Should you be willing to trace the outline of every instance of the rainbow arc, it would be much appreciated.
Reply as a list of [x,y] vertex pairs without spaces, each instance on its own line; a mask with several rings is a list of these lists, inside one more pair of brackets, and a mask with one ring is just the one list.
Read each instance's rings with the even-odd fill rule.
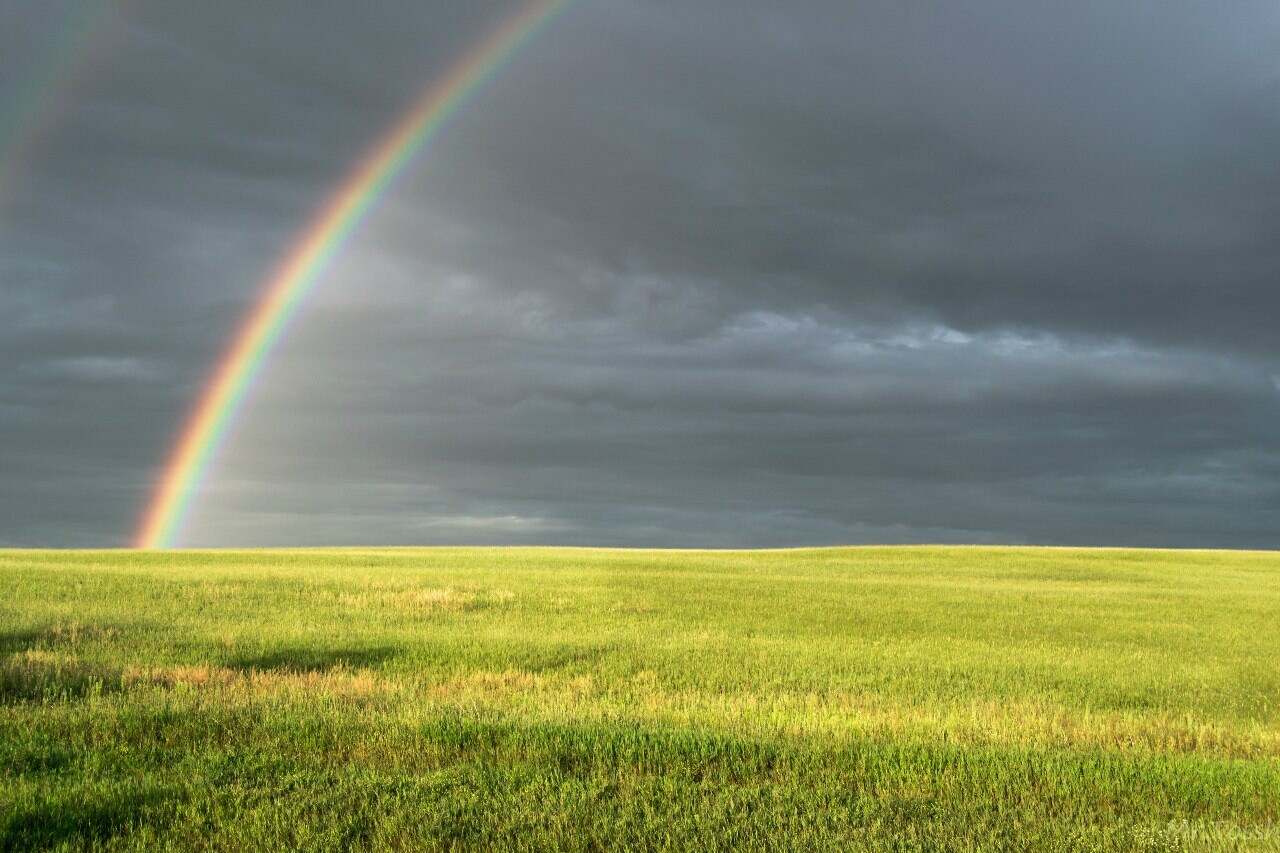
[[404,172],[439,134],[447,122],[528,43],[575,0],[536,0],[523,6],[477,45],[442,78],[434,82],[350,172],[262,288],[263,294],[239,329],[188,419],[153,495],[135,539],[138,549],[171,548],[190,512],[193,501],[245,400],[246,395],[322,274]]

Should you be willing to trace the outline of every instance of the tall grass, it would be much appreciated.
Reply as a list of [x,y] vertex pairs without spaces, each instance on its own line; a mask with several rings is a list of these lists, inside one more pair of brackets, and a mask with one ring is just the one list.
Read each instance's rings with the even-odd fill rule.
[[191,552],[0,552],[0,849],[513,849],[1078,850],[1280,850],[1280,554],[1011,548],[870,548],[750,552],[624,551],[569,549],[397,549]]

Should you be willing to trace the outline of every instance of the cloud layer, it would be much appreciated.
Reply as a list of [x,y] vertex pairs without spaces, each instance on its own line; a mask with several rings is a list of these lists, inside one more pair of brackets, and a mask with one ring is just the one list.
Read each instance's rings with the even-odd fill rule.
[[[467,107],[336,263],[254,393],[184,535],[196,545],[468,542],[744,546],[903,541],[1275,547],[1280,505],[1280,83],[1280,16],[1271,3],[1242,3],[1230,17],[1209,2],[1037,4],[768,3],[583,0]],[[0,199],[0,545],[124,545],[189,405],[268,273],[347,169],[419,91],[513,7],[502,3],[320,2],[170,4],[135,1],[102,18],[82,75]],[[65,1],[0,12],[0,120],[18,115],[48,54],[93,4]]]

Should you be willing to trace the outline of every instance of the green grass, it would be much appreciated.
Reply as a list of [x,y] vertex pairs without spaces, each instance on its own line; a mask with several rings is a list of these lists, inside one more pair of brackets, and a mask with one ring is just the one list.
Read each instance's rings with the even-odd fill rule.
[[0,551],[0,849],[344,849],[1241,850],[1280,850],[1280,553],[987,548],[869,548],[754,552],[697,552],[548,549],[405,549],[140,553]]

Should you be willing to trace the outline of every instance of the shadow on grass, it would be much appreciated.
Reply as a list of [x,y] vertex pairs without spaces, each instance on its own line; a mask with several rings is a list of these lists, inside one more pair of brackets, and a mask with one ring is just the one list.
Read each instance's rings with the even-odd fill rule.
[[0,632],[0,654],[10,654],[23,652],[35,646],[41,638],[43,632],[31,630],[24,631]]
[[0,633],[0,689],[0,705],[28,702],[75,700],[97,693],[112,692],[119,689],[121,670],[117,667],[75,660],[74,650],[78,643],[112,641],[121,635],[124,629],[114,625],[84,625],[77,623],[60,623],[43,628]]
[[544,649],[531,649],[524,654],[519,662],[519,667],[534,674],[545,674],[563,671],[572,671],[576,669],[588,669],[599,662],[613,650],[609,645],[578,646],[574,645],[562,645]]
[[149,822],[148,818],[161,818],[165,804],[182,796],[179,790],[157,787],[149,787],[143,790],[123,791],[110,796],[78,796],[72,791],[46,798],[14,804],[0,820],[0,851],[52,849],[85,849],[99,846],[141,824]]
[[[0,659],[0,706],[28,703],[48,703],[76,701],[95,696],[117,693],[128,688],[126,672],[122,667],[78,659],[74,656],[48,651],[48,632],[0,634],[0,641],[12,650],[7,659]],[[337,670],[374,668],[395,656],[397,649],[387,646],[367,648],[286,647],[238,657],[226,662],[226,667],[239,673],[322,674]],[[147,683],[168,684],[164,678],[152,679]]]
[[11,661],[0,664],[0,705],[33,702],[69,701],[120,690],[121,674],[119,669],[96,664],[71,661]]
[[15,654],[31,651],[52,650],[79,646],[86,643],[115,644],[127,635],[137,633],[143,626],[136,624],[115,624],[81,623],[76,620],[49,624],[41,628],[16,631],[0,632],[0,655]]
[[366,648],[355,648],[289,647],[270,650],[254,655],[239,656],[227,662],[226,667],[243,672],[257,671],[261,672],[268,671],[288,673],[321,673],[343,668],[373,668],[393,658],[397,652],[392,646]]

